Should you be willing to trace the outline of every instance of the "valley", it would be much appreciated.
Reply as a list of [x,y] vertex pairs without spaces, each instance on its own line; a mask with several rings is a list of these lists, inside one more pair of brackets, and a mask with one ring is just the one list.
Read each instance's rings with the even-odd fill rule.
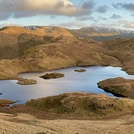
[[[0,53],[0,68],[1,70],[0,79],[17,79],[18,75],[16,74],[23,72],[42,71],[46,71],[55,69],[60,68],[72,66],[92,66],[96,65],[109,66],[119,66],[123,68],[127,73],[132,74],[134,73],[133,67],[134,59],[133,51],[134,51],[133,45],[134,39],[116,39],[113,41],[101,42],[93,41],[95,40],[79,37],[79,38],[73,35],[68,29],[58,28],[51,28],[50,32],[46,37],[45,32],[42,36],[43,28],[41,27],[37,28],[38,31],[20,27],[8,27],[0,30],[0,48],[1,46]],[[49,27],[44,27],[44,32],[47,28],[48,31]]]
[[[21,77],[20,73],[33,72],[45,72],[53,70],[76,66],[80,67],[101,66],[105,66],[120,67],[126,72],[131,75],[134,75],[134,37],[122,38],[121,37],[129,35],[134,36],[130,31],[124,32],[117,30],[113,30],[113,32],[105,30],[101,30],[98,35],[98,29],[90,32],[86,31],[88,29],[73,30],[57,27],[33,26],[35,27],[23,27],[11,26],[9,27],[4,27],[0,29],[0,80],[18,80],[18,83],[24,84],[31,83],[36,84],[36,81],[26,79]],[[107,85],[107,80],[101,85],[105,90],[105,86],[109,86],[109,93],[113,87],[111,80],[115,86],[113,90],[124,89],[123,95],[127,98],[113,98],[103,94],[100,95],[96,94],[82,92],[66,93],[60,95],[37,99],[30,100],[24,105],[16,105],[10,108],[6,108],[4,107],[13,102],[3,101],[0,109],[3,122],[8,124],[9,122],[13,122],[13,127],[16,122],[27,126],[27,122],[31,121],[32,116],[34,116],[35,124],[30,125],[30,129],[38,125],[37,121],[41,122],[43,121],[39,119],[44,119],[48,120],[52,119],[56,119],[82,120],[89,119],[93,123],[97,121],[99,122],[104,121],[104,132],[107,125],[105,120],[109,119],[112,124],[113,119],[119,117],[116,121],[117,124],[120,124],[118,129],[118,133],[121,133],[121,128],[125,129],[127,127],[124,125],[124,121],[133,132],[134,119],[133,121],[134,108],[133,110],[134,104],[133,96],[131,96],[134,92],[133,84],[134,80],[115,79],[109,80]],[[19,117],[22,113],[31,118],[27,120],[23,117]],[[41,129],[44,133],[47,131],[52,131],[52,129],[48,130],[47,125],[45,129]],[[108,40],[99,40],[95,38],[90,37],[98,37],[102,39],[109,38]],[[133,117],[131,121],[123,117]],[[76,132],[76,128],[70,128],[73,129],[70,133]],[[86,127],[87,133],[90,128]],[[97,130],[92,130],[95,134]],[[40,125],[37,128],[39,134],[39,129]],[[2,130],[5,131],[6,129],[2,127]],[[15,130],[11,130],[12,134]],[[96,126],[92,126],[93,129]],[[63,133],[68,133],[63,131],[62,129]],[[131,132],[128,129],[127,132]],[[77,121],[76,126],[78,126]],[[56,131],[58,131],[56,126]],[[121,92],[119,91],[114,93]],[[9,124],[9,128],[11,127]],[[127,83],[124,85],[122,84]]]

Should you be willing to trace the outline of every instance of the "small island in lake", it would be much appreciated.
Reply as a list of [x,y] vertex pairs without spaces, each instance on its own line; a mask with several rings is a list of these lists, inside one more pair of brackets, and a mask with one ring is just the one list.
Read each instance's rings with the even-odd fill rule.
[[37,84],[37,81],[33,79],[24,79],[22,78],[18,80],[17,84],[24,85],[28,85]]
[[119,77],[115,78],[112,78],[101,81],[98,83],[98,87],[102,88],[104,91],[109,92],[117,96],[120,96],[134,99],[134,80],[122,78],[123,77]]
[[40,77],[40,78],[47,79],[49,79],[60,78],[64,77],[64,74],[54,72],[52,73],[46,73],[45,75],[41,76]]
[[77,69],[73,71],[77,72],[85,72],[87,70],[83,69]]

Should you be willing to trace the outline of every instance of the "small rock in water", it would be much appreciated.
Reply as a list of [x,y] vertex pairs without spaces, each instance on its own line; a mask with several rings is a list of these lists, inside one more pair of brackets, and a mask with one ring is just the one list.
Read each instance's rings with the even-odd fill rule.
[[37,84],[37,81],[32,79],[19,79],[17,83],[17,84],[24,85],[28,85]]
[[76,72],[85,72],[87,70],[83,69],[78,69],[80,70],[73,70]]
[[58,73],[46,73],[45,75],[41,76],[40,77],[40,78],[47,79],[59,78],[64,77],[64,74]]

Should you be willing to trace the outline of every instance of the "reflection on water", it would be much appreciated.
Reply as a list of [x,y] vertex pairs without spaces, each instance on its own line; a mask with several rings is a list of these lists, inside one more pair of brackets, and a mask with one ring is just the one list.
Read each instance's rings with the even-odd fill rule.
[[20,75],[25,78],[30,78],[35,79],[37,80],[37,84],[33,85],[19,85],[15,83],[18,81],[12,80],[8,80],[0,81],[0,92],[4,93],[1,96],[0,94],[0,99],[3,98],[5,98],[13,100],[19,100],[21,104],[22,103],[25,103],[25,101],[32,99],[48,96],[56,95],[67,92],[72,92],[79,91],[97,93],[104,93],[109,95],[110,97],[113,94],[107,93],[101,89],[98,88],[97,84],[98,82],[108,78],[114,78],[119,76],[130,79],[134,79],[134,75],[128,75],[126,72],[122,71],[120,67],[105,67],[95,66],[93,67],[87,67],[83,68],[86,69],[86,72],[79,73],[74,71],[76,69],[80,69],[80,67],[74,67],[62,69],[55,70],[52,72],[57,72],[64,73],[65,75],[65,77],[56,79],[45,80],[41,78],[38,77],[45,74],[46,73],[25,73]]

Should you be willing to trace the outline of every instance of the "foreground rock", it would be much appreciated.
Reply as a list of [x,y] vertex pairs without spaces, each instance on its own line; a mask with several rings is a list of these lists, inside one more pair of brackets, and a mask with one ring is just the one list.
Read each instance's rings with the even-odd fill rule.
[[64,77],[64,74],[58,73],[46,73],[45,75],[41,76],[40,77],[40,78],[47,79],[49,79],[60,78]]
[[37,99],[34,100],[34,99],[31,100],[26,103],[26,107],[30,107],[34,108],[39,111],[43,111],[46,113],[54,113],[63,115],[70,115],[74,117],[78,118],[87,117],[85,118],[91,117],[89,118],[98,117],[104,117],[115,116],[123,114],[132,113],[134,112],[134,100],[128,99],[113,98],[109,97],[108,96],[103,94],[99,95],[95,94],[78,92],[74,92],[76,93],[67,93],[56,96],[49,97]]
[[98,83],[98,86],[104,90],[108,92],[112,93],[119,96],[122,96],[134,99],[134,80],[128,80],[121,77],[117,77],[119,78],[113,78],[102,81]]

